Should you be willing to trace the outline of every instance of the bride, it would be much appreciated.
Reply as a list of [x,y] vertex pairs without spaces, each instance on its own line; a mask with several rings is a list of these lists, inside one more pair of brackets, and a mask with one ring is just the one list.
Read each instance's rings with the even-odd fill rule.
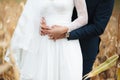
[[[45,19],[48,26],[49,24],[49,28],[53,26],[54,25],[59,25],[62,27],[64,27],[65,31],[69,32],[83,26],[87,24],[87,22],[88,18],[86,5],[85,0],[27,0],[27,2],[22,13],[20,17],[16,28],[11,41],[11,47],[14,53],[14,58],[15,56],[16,63],[19,67],[20,71],[21,80],[82,80],[82,55],[80,46],[78,40],[69,40],[69,42],[66,38],[54,41],[49,38],[49,36],[42,36],[39,34],[39,30],[41,23],[39,23],[43,20],[43,16]],[[72,22],[71,21],[72,13],[74,6],[75,6],[77,10],[78,18]],[[6,55],[5,60],[9,62],[9,50],[8,50]]]

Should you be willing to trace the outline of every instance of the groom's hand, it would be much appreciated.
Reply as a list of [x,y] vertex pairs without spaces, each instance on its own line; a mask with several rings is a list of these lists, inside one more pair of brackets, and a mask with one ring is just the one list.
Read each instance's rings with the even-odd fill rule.
[[64,27],[59,25],[54,25],[50,28],[52,29],[47,30],[49,29],[46,30],[45,28],[42,32],[47,33],[50,38],[51,39],[55,40],[65,38],[65,34],[67,33],[68,29],[68,27]]
[[48,35],[50,38],[51,39],[55,40],[65,38],[65,35],[68,30],[68,28],[63,26],[57,25],[50,26],[52,27],[50,28],[47,26],[45,18],[43,17],[41,20],[40,27],[41,25],[40,31],[40,35]]

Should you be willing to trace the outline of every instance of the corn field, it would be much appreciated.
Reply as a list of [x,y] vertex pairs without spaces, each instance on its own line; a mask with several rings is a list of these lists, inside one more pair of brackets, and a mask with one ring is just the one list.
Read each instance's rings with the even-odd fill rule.
[[[26,0],[0,0],[0,65],[6,64],[6,62],[4,60],[5,52],[7,47],[8,48],[9,46],[10,38],[11,38],[16,26],[17,22],[22,11],[24,7],[25,1]],[[94,69],[98,66],[104,62],[110,57],[116,54],[118,54],[120,57],[120,2],[119,0],[115,0],[115,4],[112,16],[103,35],[101,35],[100,51],[97,57],[96,58],[95,62],[93,66],[93,70]],[[94,77],[91,78],[91,80],[120,80],[120,58],[119,60],[118,58],[117,63],[108,69],[104,71],[99,74],[98,74]],[[2,74],[0,74],[0,80],[20,80],[18,79],[19,75],[19,71],[17,69],[16,65],[14,65],[14,60],[12,60],[13,64],[13,66],[12,66]],[[1,67],[0,69],[1,71]]]

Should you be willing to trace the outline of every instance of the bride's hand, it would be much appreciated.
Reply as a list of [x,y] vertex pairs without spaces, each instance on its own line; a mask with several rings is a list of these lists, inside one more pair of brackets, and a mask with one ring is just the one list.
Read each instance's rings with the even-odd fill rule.
[[51,29],[47,26],[46,21],[44,17],[42,17],[40,24],[40,30],[39,31],[40,35],[44,35],[48,34],[43,31],[45,30],[49,30]]

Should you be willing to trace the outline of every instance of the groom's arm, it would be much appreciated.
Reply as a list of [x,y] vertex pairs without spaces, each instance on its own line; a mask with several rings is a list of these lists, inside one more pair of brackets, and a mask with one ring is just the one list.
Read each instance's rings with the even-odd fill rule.
[[112,13],[114,2],[114,0],[102,0],[96,8],[94,17],[93,22],[94,23],[89,23],[86,25],[82,27],[71,32],[70,33],[69,37],[68,38],[69,40],[78,39],[86,39],[101,35],[103,33],[108,22]]

